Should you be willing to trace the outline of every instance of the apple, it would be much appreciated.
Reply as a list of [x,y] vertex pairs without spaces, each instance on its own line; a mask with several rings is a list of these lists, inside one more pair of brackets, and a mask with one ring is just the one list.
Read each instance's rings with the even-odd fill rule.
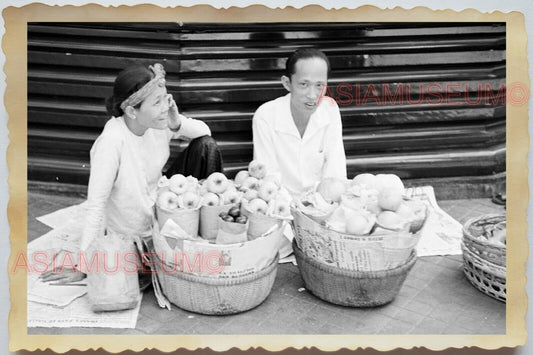
[[396,189],[399,193],[403,195],[405,190],[404,185],[400,178],[397,175],[393,174],[378,174],[377,176],[376,174],[375,188],[380,191],[385,188],[392,188]]
[[157,187],[160,188],[164,187],[169,186],[169,179],[164,175],[162,175],[159,179],[157,183]]
[[273,199],[276,195],[278,191],[278,187],[275,182],[269,181],[263,181],[263,182],[259,188],[258,193],[259,198],[260,198],[268,202]]
[[211,174],[210,174],[206,180],[207,186],[208,191],[211,192],[221,194],[226,190],[229,184],[229,181],[225,175],[219,172],[215,172]]
[[245,179],[241,185],[241,190],[246,190],[251,189],[258,190],[260,185],[260,180],[254,177],[250,176],[249,177]]
[[197,207],[200,202],[200,197],[196,192],[191,191],[187,191],[182,194],[183,201],[183,207],[189,209],[193,209]]
[[393,186],[391,187],[382,187],[378,195],[378,206],[384,210],[395,211],[399,208],[403,201],[402,193],[397,187]]
[[186,191],[187,184],[187,180],[185,176],[181,174],[174,174],[169,180],[169,186],[170,190],[176,194],[180,195]]
[[227,211],[223,211],[219,213],[219,217],[223,219],[224,218],[228,215],[228,212]]
[[234,180],[236,185],[242,185],[242,184],[246,178],[247,178],[250,176],[248,170],[240,170],[236,175]]
[[240,194],[237,190],[231,189],[229,189],[220,195],[221,200],[223,205],[234,204],[239,203],[241,199],[241,192]]
[[289,202],[285,200],[281,200],[277,199],[279,200],[275,200],[273,214],[278,216],[285,217],[289,217],[291,214],[290,206],[290,202]]
[[246,224],[248,220],[247,216],[241,215],[235,218],[235,222],[243,224]]
[[268,206],[267,202],[260,198],[255,198],[250,201],[249,202],[247,206],[248,210],[253,213],[260,213],[265,214],[267,210]]
[[168,210],[172,210],[177,208],[178,206],[178,195],[171,191],[165,191],[160,194],[157,199],[157,204],[160,208]]
[[253,160],[249,163],[248,167],[248,171],[250,175],[251,176],[260,179],[264,178],[266,174],[266,165],[263,163],[257,160]]
[[243,198],[249,201],[254,200],[252,199],[258,198],[259,193],[258,192],[257,190],[253,189],[248,189],[244,191]]
[[204,181],[203,183],[199,183],[199,187],[198,191],[201,196],[203,196],[209,192],[207,186],[207,185]]
[[376,176],[370,173],[364,173],[356,175],[352,180],[351,183],[352,186],[360,186],[369,189],[374,189],[376,186]]
[[326,201],[331,202],[340,202],[341,197],[346,191],[346,182],[340,178],[332,177],[328,177],[321,180],[317,187],[317,191]]
[[202,205],[205,206],[218,206],[220,203],[220,199],[218,195],[214,193],[210,192],[208,192],[202,196]]
[[346,233],[351,234],[357,235],[361,235],[366,234],[367,227],[369,223],[368,219],[364,216],[360,214],[356,213],[349,213],[346,217]]

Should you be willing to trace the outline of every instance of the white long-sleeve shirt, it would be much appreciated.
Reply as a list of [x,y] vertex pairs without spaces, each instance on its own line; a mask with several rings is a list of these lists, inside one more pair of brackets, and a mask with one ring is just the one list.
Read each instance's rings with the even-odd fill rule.
[[263,104],[255,112],[252,125],[253,129],[254,158],[266,164],[268,174],[276,174],[281,178],[281,182],[291,194],[297,195],[314,186],[315,183],[325,177],[337,177],[345,179],[347,175],[346,168],[346,159],[342,135],[342,123],[339,109],[334,100],[322,99],[316,110],[311,116],[302,138],[291,115],[290,93],[284,96]]
[[156,197],[157,183],[162,174],[162,170],[169,157],[169,143],[172,138],[185,137],[192,139],[205,135],[211,135],[209,127],[203,122],[182,116],[182,123],[179,131],[173,132],[168,129],[163,130],[149,129],[141,136],[137,136],[129,130],[122,117],[113,117],[106,124],[101,134],[96,140],[90,152],[91,166],[88,190],[86,219],[81,241],[80,250],[85,252],[93,239],[105,229],[121,234],[128,235],[145,236],[150,235],[152,210]]

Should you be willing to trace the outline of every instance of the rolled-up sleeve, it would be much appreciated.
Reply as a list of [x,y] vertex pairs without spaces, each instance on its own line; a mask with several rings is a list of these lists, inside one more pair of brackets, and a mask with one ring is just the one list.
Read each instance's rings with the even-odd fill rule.
[[208,125],[204,122],[196,119],[190,118],[181,115],[181,125],[178,131],[173,132],[169,128],[169,139],[175,139],[179,138],[193,139],[204,136],[211,136],[211,131]]
[[346,158],[342,130],[342,123],[339,109],[336,104],[330,108],[331,122],[327,131],[325,145],[325,154],[326,152],[325,162],[323,170],[323,177],[336,177],[344,179],[347,179]]

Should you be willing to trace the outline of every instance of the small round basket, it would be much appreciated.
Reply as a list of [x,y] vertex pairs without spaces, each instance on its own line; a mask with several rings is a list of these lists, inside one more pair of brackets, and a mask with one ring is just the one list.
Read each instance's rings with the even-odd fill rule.
[[506,223],[506,215],[494,215],[492,214],[470,219],[466,222],[463,228],[463,242],[465,246],[469,251],[490,263],[493,264],[504,267],[506,266],[506,248],[491,243],[485,239],[480,237],[487,226]]
[[502,302],[506,302],[506,268],[483,259],[477,254],[473,252],[463,243],[462,247],[464,271],[466,277],[472,284],[475,287],[482,292]]
[[319,262],[303,253],[294,239],[293,248],[299,269],[307,289],[322,300],[339,305],[355,307],[374,307],[389,303],[396,297],[408,273],[416,261],[416,253],[413,251],[406,263],[390,270],[374,271],[354,271],[336,268]]
[[190,273],[177,271],[165,272],[162,268],[162,261],[156,256],[156,266],[157,274],[163,292],[170,301],[177,306],[188,311],[209,315],[225,315],[243,312],[251,309],[259,305],[268,297],[274,282],[277,270],[279,255],[277,255],[273,261],[266,267],[258,272],[253,274],[231,279],[220,279],[200,276]]

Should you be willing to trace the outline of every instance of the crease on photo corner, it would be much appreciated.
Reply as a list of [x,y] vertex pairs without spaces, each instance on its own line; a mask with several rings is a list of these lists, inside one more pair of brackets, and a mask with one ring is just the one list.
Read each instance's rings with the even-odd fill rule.
[[521,346],[526,341],[525,318],[527,306],[525,264],[528,254],[526,212],[528,199],[526,158],[528,150],[527,105],[517,106],[507,105],[507,147],[508,151],[507,170],[508,218],[509,231],[516,237],[510,240],[508,246],[509,259],[508,274],[512,276],[508,281],[507,327],[505,335],[442,335],[438,336],[404,335],[174,335],[113,336],[99,335],[28,335],[26,325],[26,275],[22,273],[11,273],[17,253],[25,252],[27,240],[27,172],[26,81],[20,78],[27,78],[26,63],[26,22],[66,21],[89,22],[109,21],[130,22],[132,18],[137,22],[220,22],[221,18],[226,22],[291,22],[295,21],[324,22],[368,22],[391,21],[408,22],[418,18],[428,22],[441,21],[501,21],[507,23],[507,82],[522,82],[530,88],[526,49],[527,40],[523,14],[516,11],[505,13],[498,11],[483,14],[473,8],[460,11],[448,10],[433,10],[420,6],[407,10],[400,7],[385,10],[367,5],[354,9],[326,10],[317,4],[298,8],[271,9],[259,4],[243,8],[217,9],[211,6],[199,5],[188,7],[164,8],[153,5],[120,6],[111,8],[95,4],[79,6],[51,6],[35,3],[18,8],[8,7],[2,12],[6,31],[2,41],[2,48],[6,56],[4,69],[7,79],[7,87],[4,97],[9,119],[8,125],[10,142],[7,153],[9,193],[8,218],[11,230],[10,236],[11,250],[8,266],[10,281],[9,347],[10,351],[44,349],[48,348],[56,352],[102,348],[113,353],[128,350],[139,351],[153,348],[167,352],[182,348],[190,350],[208,347],[216,351],[238,348],[262,347],[270,351],[279,351],[289,347],[297,349],[312,347],[327,351],[343,349],[371,348],[382,351],[403,348],[423,347],[434,350],[477,346],[484,349]]

